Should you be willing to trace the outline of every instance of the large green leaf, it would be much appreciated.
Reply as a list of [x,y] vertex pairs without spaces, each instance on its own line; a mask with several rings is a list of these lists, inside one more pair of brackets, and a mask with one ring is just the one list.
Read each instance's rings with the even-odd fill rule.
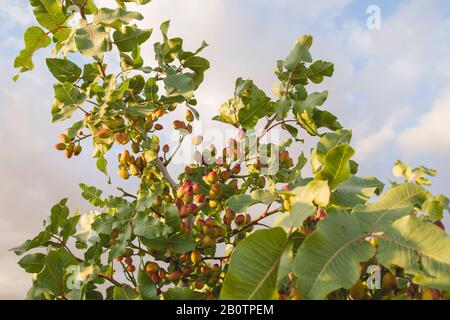
[[23,72],[34,69],[34,65],[32,59],[33,55],[38,49],[47,47],[50,45],[51,41],[50,37],[39,27],[34,26],[29,28],[25,31],[24,38],[25,48],[19,53],[14,62],[14,67],[22,69],[19,71]]
[[358,205],[362,205],[366,204],[369,199],[375,194],[379,195],[383,191],[384,185],[381,181],[374,177],[367,177],[363,178],[352,176],[351,178],[344,182],[339,185],[333,193],[331,203],[348,208],[352,208]]
[[244,80],[241,78],[237,78],[235,86],[235,97],[222,105],[219,111],[220,113],[220,117],[214,119],[233,124],[241,123],[240,124],[243,128],[248,129],[255,127],[259,119],[274,112],[275,110],[275,104],[270,102],[270,98],[260,89],[256,86],[252,80]]
[[47,58],[46,61],[48,67],[53,76],[60,82],[64,83],[66,82],[73,83],[78,80],[81,75],[82,71],[76,64],[66,59],[52,58]]
[[183,235],[177,234],[169,238],[151,239],[141,238],[142,243],[148,247],[158,250],[170,250],[171,252],[180,254],[192,251],[196,247],[196,243],[192,235],[187,234]]
[[378,262],[388,267],[397,266],[403,268],[407,274],[414,275],[414,282],[424,287],[435,288],[445,290],[450,290],[450,238],[443,230],[432,224],[414,216],[405,216],[396,221],[388,228],[380,238],[377,257]]
[[297,41],[293,48],[284,62],[284,68],[290,71],[294,71],[298,67],[301,62],[313,62],[309,51],[312,45],[313,39],[311,36],[301,36]]
[[140,295],[143,300],[156,300],[158,299],[156,286],[154,282],[152,281],[150,277],[144,270],[140,269],[139,269],[137,281],[138,285],[138,290]]
[[234,211],[238,213],[244,212],[251,206],[257,203],[250,195],[234,195],[226,201],[226,206]]
[[320,60],[316,61],[312,64],[310,66],[308,70],[308,78],[314,83],[320,83],[323,81],[324,77],[330,77],[333,75],[334,71],[334,66],[332,63]]
[[33,9],[33,12],[36,18],[40,25],[49,30],[55,31],[65,23],[66,17],[62,11],[61,7],[58,0],[29,0],[30,3]]
[[325,161],[325,157],[328,152],[335,147],[342,144],[350,144],[352,136],[352,131],[350,130],[341,129],[336,131],[325,134],[320,140],[317,145],[316,152],[317,157],[322,163]]
[[291,192],[295,195],[291,199],[291,214],[290,212],[291,225],[295,227],[301,227],[306,218],[317,211],[317,207],[326,207],[328,204],[330,196],[330,190],[327,181],[312,181],[305,186],[296,188]]
[[114,288],[113,297],[114,300],[139,300],[139,293],[134,289],[129,286],[125,285],[126,286],[117,286]]
[[354,208],[353,213],[358,219],[366,232],[382,232],[392,224],[396,220],[406,215],[411,215],[414,211],[414,206],[416,205],[420,206],[425,200],[427,196],[427,191],[419,185],[410,183],[406,183],[393,187],[386,192],[374,203],[363,206],[358,206]]
[[51,223],[49,227],[49,231],[50,231],[54,234],[58,234],[58,231],[59,227],[63,225],[66,221],[69,215],[69,210],[66,204],[68,199],[64,199],[59,202],[59,203],[52,207],[51,211],[50,220]]
[[323,167],[316,176],[315,180],[327,180],[329,183],[330,189],[335,189],[338,185],[346,180],[350,177],[351,173],[350,162],[349,163],[350,158],[354,155],[355,151],[347,144],[343,144],[335,147],[328,152],[325,158]]
[[115,44],[121,52],[129,52],[136,48],[139,45],[143,43],[151,36],[152,30],[150,29],[145,29],[143,30],[139,29],[135,26],[125,26],[122,32],[118,30],[113,33],[113,38]]
[[43,270],[37,275],[35,284],[41,288],[48,289],[57,296],[64,295],[66,290],[65,277],[65,272],[68,267],[72,265],[76,265],[79,263],[74,256],[64,249],[63,248],[55,251],[50,251],[46,256]]
[[[243,99],[245,107],[239,110],[239,121],[242,127],[248,129],[255,127],[259,119],[260,119],[274,111],[270,103],[270,98],[266,96],[266,94],[255,85],[251,82],[248,87],[240,93],[240,98]],[[249,96],[249,98],[245,97]]]
[[280,228],[272,228],[274,229],[260,230],[255,232],[240,242],[234,252],[232,253],[230,265],[226,275],[220,297],[222,299],[228,300],[232,299],[245,300],[272,299],[275,293],[278,269],[281,257],[287,246],[287,236],[284,230]]
[[192,74],[186,73],[188,74],[170,74],[163,80],[166,90],[169,95],[173,95],[177,94],[189,97],[192,96],[194,90],[196,85]]
[[323,299],[331,292],[341,288],[349,288],[353,286],[359,278],[361,270],[359,263],[370,259],[375,253],[375,248],[365,241],[365,234],[356,217],[345,212],[340,212],[329,215],[317,225],[317,232],[309,236],[303,243],[298,250],[294,264],[294,271],[299,279],[299,290],[301,297],[309,299]]
[[21,267],[25,269],[26,272],[31,273],[38,273],[43,269],[45,262],[45,254],[40,253],[36,253],[34,254],[30,254],[23,257],[18,263]]
[[206,70],[210,68],[210,64],[208,60],[204,58],[196,56],[194,56],[190,58],[183,62],[184,67],[188,68],[196,72],[201,73],[205,72]]
[[67,106],[78,106],[84,103],[87,98],[86,94],[77,88],[72,84],[67,82],[63,84],[58,84],[54,85],[54,90],[55,98],[62,103]]
[[136,235],[141,236],[148,239],[155,239],[161,237],[163,234],[163,226],[160,221],[160,220],[152,217],[147,213],[143,212],[139,212],[136,217],[133,221],[133,230]]
[[18,246],[11,249],[9,249],[15,253],[15,254],[20,256],[21,255],[28,251],[46,244],[46,242],[50,240],[51,236],[51,233],[47,231],[42,231],[36,236],[32,239],[26,240],[25,242]]
[[127,11],[121,8],[112,9],[108,8],[101,8],[96,14],[94,18],[94,23],[98,23],[107,25],[111,25],[118,21],[125,23],[129,23],[134,20],[142,20],[143,16],[139,12]]
[[166,300],[189,300],[187,301],[194,300],[205,300],[206,298],[206,294],[202,292],[194,291],[188,288],[184,287],[175,287],[173,288],[169,288],[164,294],[165,301]]
[[275,196],[271,192],[264,190],[254,190],[251,195],[243,194],[239,195],[235,195],[227,199],[225,206],[229,208],[238,213],[245,212],[250,207],[256,204],[262,204],[269,205],[275,200]]
[[92,24],[88,24],[76,30],[75,37],[74,36],[76,47],[82,55],[89,57],[93,57],[98,60],[102,60],[104,55],[107,51],[111,50],[111,46],[109,37],[109,33],[104,26]]

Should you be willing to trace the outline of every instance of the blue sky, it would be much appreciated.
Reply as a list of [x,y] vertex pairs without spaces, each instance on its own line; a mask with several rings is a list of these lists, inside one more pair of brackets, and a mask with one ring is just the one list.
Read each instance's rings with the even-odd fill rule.
[[[273,70],[277,59],[284,58],[297,37],[303,34],[312,34],[316,40],[312,51],[313,57],[333,61],[336,66],[335,76],[314,90],[329,90],[328,109],[338,115],[343,125],[353,129],[361,175],[375,175],[385,181],[392,177],[391,167],[398,158],[413,166],[424,165],[438,169],[439,175],[433,181],[433,192],[449,195],[450,121],[450,3],[445,0],[371,1],[367,0],[209,0],[154,0],[151,4],[140,9],[147,19],[141,23],[155,28],[167,18],[172,19],[172,33],[184,37],[188,48],[196,48],[203,39],[212,45],[204,52],[213,64],[198,95],[199,105],[204,115],[201,126],[210,133],[207,138],[211,139],[225,127],[209,120],[217,111],[219,106],[232,95],[235,78],[239,76],[252,78],[260,86],[270,93],[275,80]],[[25,28],[33,23],[33,16],[25,0],[0,0],[0,37],[0,85],[0,137],[3,148],[0,158],[0,171],[5,182],[0,188],[0,229],[2,236],[0,247],[0,298],[22,298],[31,280],[15,264],[17,259],[6,250],[34,234],[43,219],[47,218],[50,206],[67,195],[72,205],[83,211],[91,209],[80,198],[77,183],[82,182],[100,186],[105,185],[105,179],[95,168],[93,159],[86,152],[77,161],[67,161],[52,148],[64,126],[51,126],[49,110],[52,98],[52,80],[46,70],[43,58],[49,53],[44,50],[35,56],[36,69],[31,73],[24,74],[15,85],[10,81],[15,72],[12,67],[13,59],[23,45],[22,35]],[[366,25],[368,5],[378,5],[381,11],[381,30],[369,30]],[[150,47],[144,50],[144,57],[152,57]],[[108,4],[111,0],[101,0],[97,3]]]

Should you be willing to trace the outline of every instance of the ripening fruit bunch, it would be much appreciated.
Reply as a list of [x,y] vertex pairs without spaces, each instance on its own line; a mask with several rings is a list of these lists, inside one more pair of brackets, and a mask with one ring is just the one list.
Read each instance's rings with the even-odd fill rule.
[[119,177],[123,179],[129,179],[130,175],[135,176],[141,176],[144,170],[147,165],[147,162],[143,153],[136,157],[130,154],[129,150],[124,150],[118,157],[119,164],[118,173]]
[[82,148],[79,142],[80,141],[76,142],[75,139],[70,138],[68,135],[63,133],[64,134],[60,134],[60,139],[59,137],[60,142],[55,145],[55,149],[59,151],[65,151],[65,156],[70,159],[73,156],[77,156],[82,152]]
[[217,263],[212,264],[206,263],[198,250],[193,250],[193,251],[182,254],[168,260],[166,262],[167,267],[165,269],[160,263],[154,262],[147,262],[145,265],[145,271],[155,285],[159,288],[165,285],[174,284],[176,285],[180,284],[186,287],[211,293],[212,289],[218,285],[223,278],[223,271],[221,266]]

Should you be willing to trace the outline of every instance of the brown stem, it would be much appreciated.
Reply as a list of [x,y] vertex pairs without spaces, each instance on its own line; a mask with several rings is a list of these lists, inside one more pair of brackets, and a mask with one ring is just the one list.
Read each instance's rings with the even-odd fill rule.
[[[271,211],[269,211],[270,207],[270,204],[263,213],[257,218],[246,225],[232,230],[230,232],[227,237],[230,237],[247,229],[257,224],[262,220],[268,217],[281,211],[281,208],[276,209]],[[224,238],[218,238],[216,242],[220,242],[224,240]]]
[[122,286],[124,285],[114,279],[113,278],[101,273],[99,273],[99,277],[104,279],[108,281],[117,286]]
[[137,196],[134,195],[127,192],[122,188],[121,187],[117,187],[117,191],[118,190],[123,193],[124,196],[129,197],[135,199],[137,199]]
[[97,62],[98,68],[101,76],[104,81],[106,78],[106,73],[103,65],[102,62],[98,61]]
[[175,189],[176,189],[177,185],[175,181],[172,178],[167,170],[167,169],[159,158],[158,156],[155,160],[156,165],[164,177],[169,183],[172,188]]

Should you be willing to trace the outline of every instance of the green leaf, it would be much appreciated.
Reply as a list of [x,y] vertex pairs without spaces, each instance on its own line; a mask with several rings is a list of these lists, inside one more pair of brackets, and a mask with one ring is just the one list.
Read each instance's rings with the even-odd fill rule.
[[450,290],[450,237],[442,230],[429,222],[423,221],[414,216],[405,216],[395,222],[385,230],[384,235],[380,236],[377,256],[378,262],[387,267],[396,266],[403,268],[406,274],[414,275],[414,282],[419,285],[425,287],[446,290]]
[[62,228],[60,232],[61,237],[62,237],[64,242],[67,242],[68,239],[76,233],[76,228],[78,223],[80,219],[80,217],[78,214],[68,219],[67,220],[62,226]]
[[149,276],[144,270],[140,269],[138,273],[137,284],[138,282],[138,290],[140,295],[143,300],[157,300],[159,299],[157,295],[156,285],[153,282]]
[[255,127],[259,119],[260,119],[274,111],[274,105],[269,104],[270,98],[261,90],[250,80],[246,80],[238,79],[236,85],[236,96],[242,100],[244,107],[239,110],[238,115],[239,122],[243,128],[247,129]]
[[332,77],[334,72],[334,65],[331,63],[320,60],[315,62],[309,67],[308,72],[308,77],[312,82],[317,84],[322,82],[325,76],[326,77]]
[[163,212],[164,212],[166,224],[172,228],[175,232],[179,232],[181,225],[181,220],[179,214],[179,212],[176,206],[172,204],[167,204],[164,208]]
[[176,288],[169,288],[164,294],[165,301],[166,300],[185,300],[189,301],[196,300],[205,300],[206,298],[206,294],[201,292],[191,290],[191,289],[184,287],[185,288],[178,287],[174,287]]
[[133,230],[135,235],[150,239],[157,239],[163,235],[163,226],[159,220],[150,216],[148,213],[143,212],[139,212],[133,221]]
[[312,36],[305,35],[305,36],[300,37],[284,62],[284,67],[289,71],[294,71],[298,67],[301,62],[312,62],[312,59],[309,50],[311,48],[313,40]]
[[143,5],[151,2],[153,0],[118,0],[121,2],[133,2],[139,5]]
[[132,236],[133,231],[132,227],[130,223],[126,222],[126,225],[121,227],[121,231],[116,239],[118,243],[111,247],[110,252],[109,250],[108,261],[110,262],[115,258],[118,256],[123,254],[125,250],[128,246]]
[[299,292],[302,298],[309,299],[324,299],[328,293],[341,288],[350,288],[356,283],[360,276],[361,270],[360,262],[366,261],[373,257],[375,253],[375,248],[365,241],[365,234],[356,217],[345,212],[339,212],[334,214],[330,214],[317,225],[317,232],[310,235],[302,244],[298,250],[294,263],[294,271],[299,279]]
[[85,121],[81,120],[77,122],[76,122],[68,129],[67,134],[70,138],[75,138],[80,130],[83,128],[84,122]]
[[88,24],[76,30],[74,39],[75,41],[76,47],[82,55],[95,58],[97,60],[102,60],[105,53],[106,52],[111,50],[111,46],[109,37],[109,33],[104,26],[100,25],[92,24]]
[[82,71],[76,64],[66,59],[51,58],[47,58],[46,61],[48,67],[53,76],[59,81],[63,83],[67,82],[72,83],[77,81],[81,75]]
[[69,210],[66,204],[68,199],[64,199],[59,202],[59,203],[52,207],[51,211],[50,220],[51,222],[50,227],[50,231],[54,234],[58,234],[58,230],[60,226],[64,224],[66,222],[69,215]]
[[26,240],[25,242],[18,246],[11,249],[15,254],[20,256],[21,255],[28,251],[41,246],[45,244],[46,242],[50,240],[51,236],[51,233],[47,231],[42,231],[42,232],[37,235],[37,236],[30,240]]
[[323,167],[318,173],[315,178],[317,180],[327,180],[331,189],[335,189],[339,184],[345,181],[349,178],[351,174],[351,170],[349,160],[354,155],[355,151],[347,144],[343,144],[335,147],[328,152],[325,158]]
[[96,163],[97,169],[101,172],[105,174],[108,178],[108,182],[109,184],[111,183],[111,179],[108,174],[107,167],[108,163],[106,159],[105,159],[103,155],[102,155],[97,159]]
[[127,11],[121,8],[114,9],[106,8],[101,8],[96,14],[94,18],[94,23],[100,24],[111,25],[115,24],[115,22],[119,21],[126,24],[134,20],[142,20],[143,16],[139,12]]
[[82,197],[87,200],[93,205],[97,207],[104,207],[105,203],[103,199],[101,199],[101,195],[103,191],[92,186],[89,186],[83,183],[80,183],[79,186],[82,190]]
[[262,203],[263,204],[268,205],[275,201],[276,197],[274,194],[266,190],[261,190],[257,189],[259,190],[254,190],[251,194],[252,199],[258,203]]
[[70,0],[71,3],[79,6],[84,8],[84,13],[87,14],[93,14],[97,13],[98,9],[94,1],[96,0]]
[[298,103],[297,109],[299,108],[300,109],[298,110],[294,109],[294,113],[299,113],[299,110],[307,110],[312,110],[315,108],[324,104],[328,97],[328,91],[324,91],[320,93],[316,92],[309,95],[308,96],[305,101],[302,101]]
[[78,106],[82,104],[86,101],[87,97],[85,93],[76,88],[72,83],[67,82],[63,84],[58,84],[54,85],[55,98],[62,103],[68,106]]
[[54,295],[59,296],[63,295],[65,291],[65,271],[69,266],[78,264],[77,260],[68,252],[64,249],[60,249],[55,251],[50,251],[46,256],[43,270],[37,275],[36,280],[36,285],[41,288],[49,289]]
[[133,26],[125,26],[122,33],[122,31],[118,30],[113,33],[114,44],[118,47],[119,51],[124,52],[130,52],[138,46],[145,42],[146,40],[150,38],[153,29],[146,29],[142,30],[137,28],[134,24]]
[[327,206],[329,201],[330,195],[330,189],[326,181],[318,181],[316,180],[311,182],[306,185],[307,186],[295,188],[292,192],[295,196],[291,198],[291,212],[290,217],[291,221],[291,225],[295,227],[301,227],[306,218],[313,214],[317,211],[317,207],[321,207],[323,208]]
[[315,109],[313,115],[312,119],[314,123],[317,128],[327,128],[334,131],[341,129],[342,129],[342,125],[337,121],[337,117],[331,113],[330,112],[317,109]]
[[192,94],[196,87],[195,82],[191,74],[168,74],[164,81],[165,88],[169,95],[178,94],[188,97],[192,96]]
[[33,55],[38,49],[47,47],[50,45],[51,41],[50,37],[39,27],[34,26],[28,28],[25,32],[24,37],[25,47],[19,54],[15,59],[14,64],[14,68],[20,68],[20,72],[25,72],[34,68],[34,65],[32,59]]
[[383,194],[381,196],[376,202],[363,206],[359,206],[355,207],[352,213],[357,217],[365,231],[370,233],[377,232],[382,232],[392,224],[396,220],[406,215],[411,215],[414,211],[414,206],[420,206],[425,200],[427,196],[427,191],[422,187],[416,184],[407,184],[409,183],[395,186]]
[[192,235],[175,235],[170,238],[151,239],[149,240],[145,238],[141,239],[142,243],[148,247],[158,250],[170,250],[171,252],[179,254],[192,251],[196,247],[196,243]]
[[235,195],[230,198],[226,201],[225,206],[237,213],[245,212],[249,207],[257,203],[250,195],[246,195],[244,194],[242,195]]
[[83,73],[82,77],[85,83],[92,83],[100,74],[98,67],[99,66],[95,63],[90,63],[92,64],[88,64],[84,65],[83,69]]
[[43,269],[45,261],[45,254],[39,253],[35,253],[37,254],[32,254],[24,256],[18,263],[21,267],[25,269],[26,272],[31,273],[38,273]]
[[203,73],[208,69],[210,68],[210,64],[208,60],[204,58],[196,56],[186,59],[183,63],[184,67],[188,68],[198,73]]
[[229,268],[225,278],[221,293],[220,298],[226,300],[263,300],[272,299],[276,290],[277,275],[281,257],[285,250],[288,242],[286,233],[283,229],[279,228],[264,230],[259,230],[242,240],[231,255],[231,260]]
[[320,93],[313,93],[308,96],[305,100],[294,103],[293,112],[297,119],[299,123],[309,134],[314,136],[319,135],[317,129],[322,127],[326,127],[335,130],[342,129],[341,125],[337,122],[337,118],[329,112],[317,109],[317,107],[324,104],[328,96],[328,92],[325,91]]
[[328,152],[335,147],[342,144],[350,144],[352,136],[352,130],[346,130],[342,129],[334,132],[328,133],[323,136],[320,140],[317,146],[316,154],[318,158],[322,163],[325,161],[325,157]]
[[33,8],[33,12],[39,24],[45,28],[54,32],[65,23],[66,17],[62,11],[61,7],[57,0],[29,0],[30,4]]
[[117,286],[114,288],[113,299],[116,300],[139,300],[139,293],[128,285],[125,285],[121,287]]
[[369,177],[363,178],[352,176],[351,178],[344,182],[339,185],[333,193],[331,202],[336,205],[343,206],[343,207],[352,208],[358,205],[365,205],[370,198],[375,194],[380,195],[384,188],[384,184],[375,177]]

